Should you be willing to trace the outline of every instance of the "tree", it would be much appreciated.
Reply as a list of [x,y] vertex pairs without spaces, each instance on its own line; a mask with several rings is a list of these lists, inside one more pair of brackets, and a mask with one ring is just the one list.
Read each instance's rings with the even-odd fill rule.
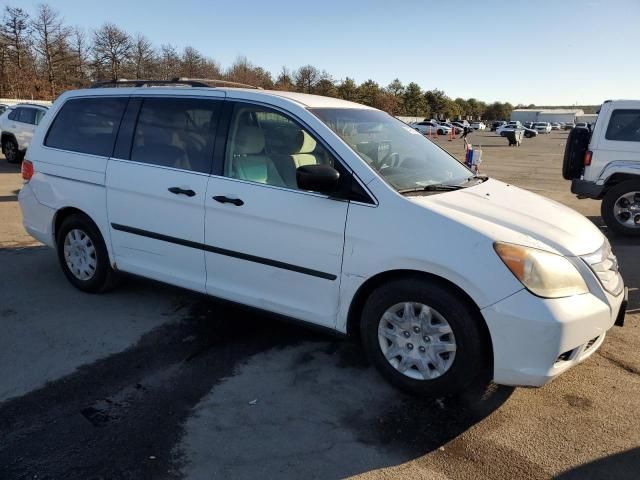
[[262,68],[254,65],[244,56],[239,56],[226,73],[225,78],[232,81],[263,88],[273,88],[273,83],[271,74]]
[[293,79],[290,72],[287,68],[283,66],[281,71],[276,80],[273,87],[277,90],[287,91],[291,91],[295,89],[295,86],[293,82]]
[[425,98],[419,85],[415,82],[411,82],[407,86],[403,95],[404,113],[410,116],[418,116],[427,117],[430,115],[430,111],[425,101]]
[[358,91],[359,101],[364,104],[378,109],[379,99],[381,94],[381,90],[378,84],[374,80],[369,79],[363,83],[358,87]]
[[153,78],[156,69],[157,62],[155,50],[150,41],[142,34],[138,33],[133,43],[131,54],[131,63],[133,64],[134,74],[136,79]]
[[198,50],[190,46],[186,46],[180,58],[180,77],[195,78],[204,78],[203,71],[205,63],[205,58]]
[[338,87],[338,97],[345,100],[357,102],[359,101],[359,96],[358,87],[354,80],[348,77],[346,77],[340,84]]
[[105,23],[102,27],[94,32],[93,38],[94,42],[93,47],[94,63],[98,76],[103,77],[108,76],[113,80],[117,79],[121,76],[132,49],[132,44],[131,39],[128,34],[112,23]]
[[336,86],[335,81],[328,72],[322,71],[320,78],[316,85],[315,93],[319,95],[331,97],[338,97],[338,90]]
[[56,83],[58,79],[58,70],[64,67],[63,63],[68,62],[70,55],[68,48],[68,40],[71,32],[68,28],[63,26],[59,13],[47,4],[42,4],[38,6],[35,16],[31,22],[34,49],[42,61],[45,70],[51,96],[56,97]]
[[4,93],[7,89],[18,98],[22,95],[22,91],[26,90],[27,81],[26,77],[29,73],[26,67],[29,44],[28,32],[29,16],[23,9],[6,6],[4,12],[0,29],[0,38],[2,46],[2,91],[4,97]]
[[86,71],[89,49],[84,30],[77,26],[72,29],[70,39],[70,48],[73,59],[72,64],[74,70],[73,81],[76,85],[81,86],[83,85],[85,78],[89,75]]
[[160,65],[159,63],[160,79],[167,80],[180,76],[181,60],[176,48],[170,44],[162,44],[160,50]]
[[[386,91],[394,98],[393,105],[394,115],[399,115],[404,113],[403,98],[405,92],[405,88],[401,81],[397,77],[386,87]],[[385,102],[389,105],[390,100],[386,99]]]
[[320,78],[320,73],[317,68],[311,65],[306,65],[298,69],[294,75],[294,79],[297,91],[305,93],[313,93],[317,83]]

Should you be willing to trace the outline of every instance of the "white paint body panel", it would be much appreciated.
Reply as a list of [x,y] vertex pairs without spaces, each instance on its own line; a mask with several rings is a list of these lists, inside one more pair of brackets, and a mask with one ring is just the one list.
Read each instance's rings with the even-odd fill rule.
[[[608,296],[586,267],[580,267],[591,293],[565,299],[545,300],[529,294],[494,253],[493,242],[500,241],[530,246],[564,255],[579,265],[577,256],[593,252],[603,244],[604,237],[586,218],[563,206],[529,192],[492,180],[464,190],[412,197],[402,196],[389,187],[350,147],[309,111],[307,107],[368,108],[347,102],[299,94],[238,89],[173,88],[132,89],[127,88],[69,92],[58,99],[37,130],[28,155],[37,173],[19,195],[26,226],[34,236],[53,246],[54,213],[67,206],[81,209],[95,221],[104,237],[113,264],[123,270],[261,308],[346,333],[350,305],[359,288],[376,275],[395,270],[409,270],[437,275],[464,290],[482,312],[492,338],[496,382],[539,386],[587,356],[557,368],[552,365],[563,349],[576,347],[610,329],[622,299]],[[323,140],[371,193],[375,204],[338,201],[319,195],[196,173],[50,149],[42,146],[44,135],[61,104],[69,97],[130,94],[215,97],[254,102],[284,110]],[[192,242],[190,247],[111,229],[112,222]],[[337,276],[332,280],[269,264],[277,262]],[[197,193],[193,198],[169,193],[166,189],[172,186],[189,187]],[[214,194],[242,199],[243,207],[213,201]],[[262,262],[237,257],[241,254],[262,258]]]

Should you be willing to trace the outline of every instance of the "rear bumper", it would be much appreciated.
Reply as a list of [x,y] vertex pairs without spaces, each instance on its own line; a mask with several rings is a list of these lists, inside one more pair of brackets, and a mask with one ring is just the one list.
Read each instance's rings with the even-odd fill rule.
[[32,237],[50,247],[54,247],[53,228],[53,222],[55,210],[40,203],[35,196],[33,190],[27,182],[20,191],[18,198],[20,207],[22,211],[24,228]]
[[597,199],[601,198],[604,190],[604,185],[599,185],[593,182],[579,179],[573,179],[571,186],[571,192],[576,195],[580,197],[588,198]]
[[521,291],[497,303],[482,310],[492,338],[494,357],[494,382],[501,384],[519,386],[542,386],[570,368],[576,365],[592,355],[603,342],[605,334],[615,323],[624,299],[624,294],[608,298],[609,304],[591,294],[587,294],[559,299],[541,299],[525,290]]

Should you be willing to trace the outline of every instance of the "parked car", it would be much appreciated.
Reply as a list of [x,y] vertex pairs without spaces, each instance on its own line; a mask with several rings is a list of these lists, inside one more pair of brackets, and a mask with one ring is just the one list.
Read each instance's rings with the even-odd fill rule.
[[455,134],[458,134],[463,133],[463,128],[459,126],[455,125],[450,122],[439,122],[441,126],[442,125],[445,126],[451,129],[454,129]]
[[575,124],[575,127],[580,128],[589,128],[589,124],[585,122],[579,122]]
[[528,138],[532,138],[538,136],[538,132],[535,130],[527,128],[521,126],[511,125],[503,125],[496,130],[496,134],[502,136],[506,136],[507,132],[513,131],[517,129],[520,130],[524,130],[524,137]]
[[0,128],[1,134],[0,139],[1,149],[6,159],[10,163],[17,163],[22,159],[34,133],[35,129],[47,111],[47,106],[23,103],[10,107],[0,115]]
[[470,125],[473,130],[484,130],[486,129],[486,125],[483,122],[479,121],[478,122],[474,122]]
[[585,123],[578,123],[568,136],[565,149],[563,168],[563,174],[565,178],[572,181],[571,191],[581,198],[601,199],[601,216],[611,231],[619,234],[640,237],[640,101],[617,100],[605,102],[601,107],[594,129],[586,128]]
[[571,122],[566,122],[564,125],[563,129],[566,130],[570,130],[575,127],[575,123]]
[[523,126],[521,122],[519,121],[510,121],[509,120],[508,125],[514,126],[521,127]]
[[491,123],[490,131],[495,131],[500,127],[507,124],[507,122],[505,121],[495,121]]
[[551,123],[551,130],[560,130],[561,126],[560,123],[554,122],[555,123]]
[[523,125],[526,128],[532,128],[534,123],[535,122],[524,122]]
[[6,111],[9,107],[9,105],[0,103],[0,115]]
[[414,123],[409,126],[413,127],[416,130],[425,135],[429,134],[436,135],[444,135],[450,133],[451,128],[437,123],[437,122],[433,120],[431,121],[426,121]]
[[525,190],[476,174],[409,126],[376,109],[338,99],[288,92],[225,88],[183,88],[203,83],[181,79],[182,89],[153,83],[154,88],[126,88],[127,81],[108,84],[121,87],[70,91],[60,95],[36,131],[21,169],[24,183],[19,196],[26,231],[55,250],[68,282],[84,292],[102,292],[115,286],[119,273],[131,273],[268,311],[359,338],[373,365],[395,386],[416,394],[435,395],[465,392],[474,384],[543,385],[596,352],[607,332],[624,313],[621,277],[614,262],[601,260],[613,254],[604,236],[592,222],[569,208]]
[[533,130],[534,129],[539,133],[543,133],[548,134],[550,133],[552,128],[550,123],[548,122],[535,122],[533,126]]

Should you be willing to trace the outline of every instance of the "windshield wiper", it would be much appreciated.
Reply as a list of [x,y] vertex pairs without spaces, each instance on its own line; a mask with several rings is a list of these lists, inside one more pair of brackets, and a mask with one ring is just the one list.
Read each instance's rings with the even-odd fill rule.
[[398,192],[402,194],[404,193],[425,192],[448,191],[458,190],[465,187],[461,185],[455,185],[439,183],[433,183],[435,184],[430,184],[423,187],[411,188],[398,190]]

